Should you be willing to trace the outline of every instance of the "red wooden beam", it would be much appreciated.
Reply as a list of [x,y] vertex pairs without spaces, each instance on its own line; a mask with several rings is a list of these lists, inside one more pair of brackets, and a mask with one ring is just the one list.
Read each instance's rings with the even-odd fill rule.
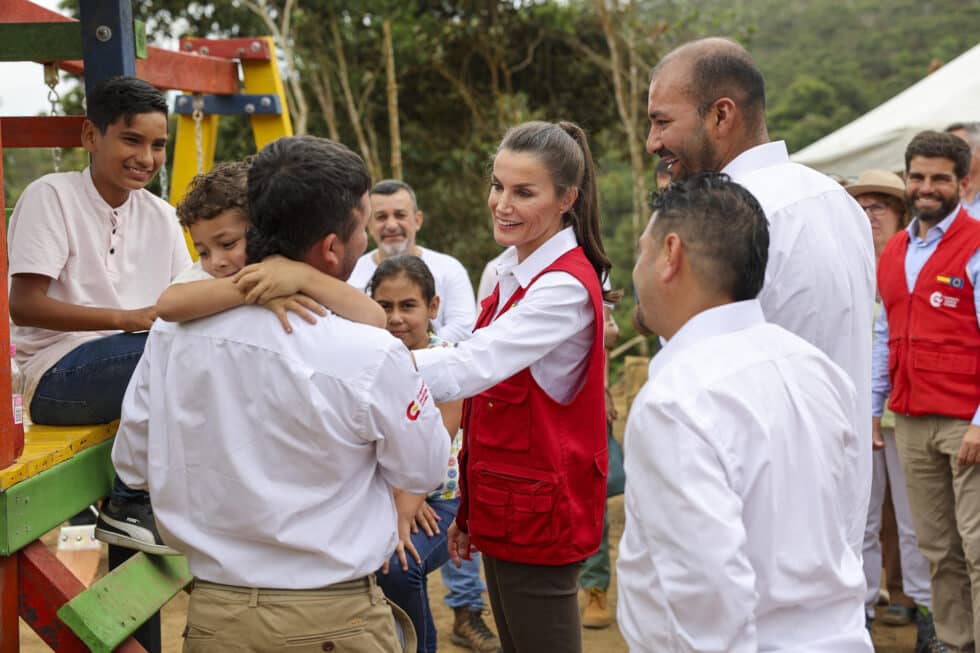
[[[238,66],[236,62],[222,58],[177,52],[149,46],[146,59],[138,59],[136,63],[137,75],[162,90],[174,89],[192,92],[220,94],[234,94],[239,92]],[[0,7],[0,22],[12,23],[23,22],[62,22],[74,20],[59,13],[37,5],[29,0],[2,0]],[[59,62],[59,67],[71,74],[84,75],[84,66],[80,60]]]
[[271,54],[268,42],[260,38],[243,38],[211,39],[191,37],[180,38],[180,51],[228,59],[252,60],[271,61]]
[[[6,419],[7,413],[0,409],[0,469],[8,467],[15,459],[17,445],[15,441],[15,432],[12,418]],[[8,598],[7,593],[16,591],[9,585],[11,577],[16,584],[16,566],[5,570],[0,569],[0,651],[6,651],[3,642],[7,625],[6,620],[9,616],[7,609],[3,604]],[[0,345],[2,351],[9,352],[9,329],[8,290],[5,283],[0,289],[0,315],[5,318],[0,320]],[[0,360],[0,398],[12,393],[9,355]],[[6,228],[0,230],[0,275],[6,278],[8,269],[6,237]],[[0,129],[0,215],[5,215],[4,207],[5,203],[4,198],[2,153],[5,139]]]
[[56,611],[74,596],[84,590],[84,586],[49,550],[41,541],[37,540],[18,552],[20,583],[19,614],[37,634],[53,649],[60,652],[83,653],[89,649],[57,616]]
[[19,649],[18,591],[17,576],[17,555],[6,557],[0,556],[0,653],[18,653]]
[[[51,648],[60,652],[88,652],[88,647],[57,616],[57,610],[72,598],[85,589],[81,582],[72,574],[39,539],[17,552],[20,586],[20,615]],[[116,649],[116,653],[146,653],[145,649],[130,637]]]
[[49,116],[15,117],[0,116],[0,143],[6,148],[79,147],[81,143],[81,128],[86,116]]

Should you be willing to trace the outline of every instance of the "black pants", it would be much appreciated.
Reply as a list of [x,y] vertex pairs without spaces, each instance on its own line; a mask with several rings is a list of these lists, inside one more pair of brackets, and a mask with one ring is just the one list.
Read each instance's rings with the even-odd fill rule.
[[582,562],[559,566],[549,566],[515,563],[492,558],[484,554],[483,558],[489,595],[495,621],[504,653],[581,653],[582,649],[580,617],[577,596],[579,575]]

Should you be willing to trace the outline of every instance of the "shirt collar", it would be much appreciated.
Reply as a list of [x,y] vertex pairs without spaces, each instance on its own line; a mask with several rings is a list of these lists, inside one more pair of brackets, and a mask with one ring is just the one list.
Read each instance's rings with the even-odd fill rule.
[[561,256],[578,246],[573,227],[569,226],[561,230],[544,243],[522,262],[518,263],[516,248],[511,247],[502,254],[498,266],[498,278],[509,272],[513,275],[522,288],[526,288],[534,278]]
[[125,201],[119,206],[115,208],[111,207],[101,195],[95,185],[92,176],[91,167],[89,166],[82,171],[83,182],[86,194],[95,209],[101,214],[108,212],[108,214],[122,217],[128,210],[132,203],[132,199],[134,191],[129,192]]
[[674,335],[652,359],[649,368],[649,379],[653,379],[677,353],[707,338],[742,330],[755,325],[765,323],[764,315],[758,299],[742,301],[726,304],[708,309],[691,317]]
[[913,218],[907,228],[910,240],[914,242],[917,241],[929,242],[934,237],[942,237],[946,232],[961,209],[961,205],[959,203],[951,213],[938,223],[929,229],[927,231],[925,240],[918,238],[918,229],[919,217]]
[[743,152],[725,166],[722,171],[734,179],[755,170],[789,162],[788,151],[784,141],[774,141],[755,146]]

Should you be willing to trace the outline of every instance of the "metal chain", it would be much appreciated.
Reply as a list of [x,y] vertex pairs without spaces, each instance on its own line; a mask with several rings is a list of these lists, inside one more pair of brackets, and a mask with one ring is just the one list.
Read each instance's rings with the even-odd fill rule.
[[194,130],[197,174],[203,174],[204,170],[203,139],[202,128],[204,100],[200,95],[195,95],[192,104],[193,109],[192,118],[194,121]]
[[165,160],[159,171],[160,196],[165,202],[169,202],[169,182],[167,170],[166,160]]
[[[47,99],[50,104],[50,116],[58,116],[58,111],[57,105],[60,101],[60,97],[56,89],[59,79],[59,72],[56,64],[47,62],[44,66],[44,76],[45,82],[49,89]],[[53,162],[54,172],[60,172],[60,168],[62,155],[62,148],[54,146],[51,150]]]

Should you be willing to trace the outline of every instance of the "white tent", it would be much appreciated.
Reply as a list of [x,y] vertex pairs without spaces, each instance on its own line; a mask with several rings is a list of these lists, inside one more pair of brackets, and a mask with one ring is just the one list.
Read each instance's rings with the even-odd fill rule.
[[904,149],[915,134],[926,129],[941,130],[951,123],[980,120],[980,45],[977,45],[947,64],[868,113],[792,155],[790,159],[829,174],[853,178],[866,169],[883,169],[897,171],[904,169]]

